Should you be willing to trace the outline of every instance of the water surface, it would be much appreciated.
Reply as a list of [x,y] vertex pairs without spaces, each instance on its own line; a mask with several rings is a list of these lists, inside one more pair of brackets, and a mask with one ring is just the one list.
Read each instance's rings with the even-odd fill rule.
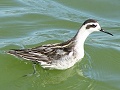
[[[6,1],[4,0],[0,0],[0,82],[0,89],[3,90],[28,90],[26,89],[33,90],[62,90],[60,89],[67,90],[120,90],[120,35],[119,37],[120,31],[120,9],[119,11],[120,5],[120,0],[79,0],[69,0],[69,2],[66,0],[10,0]],[[29,77],[21,77],[24,75],[32,72],[32,63],[6,54],[3,52],[12,49],[16,49],[29,48],[44,44],[60,42],[66,41],[74,36],[82,23],[88,18],[92,18],[98,20],[101,26],[106,30],[113,33],[114,37],[100,32],[99,34],[98,32],[91,34],[85,43],[85,56],[82,61],[78,63],[73,67],[67,70],[60,71],[58,70],[46,70],[42,69],[39,65],[36,66],[37,74]]]

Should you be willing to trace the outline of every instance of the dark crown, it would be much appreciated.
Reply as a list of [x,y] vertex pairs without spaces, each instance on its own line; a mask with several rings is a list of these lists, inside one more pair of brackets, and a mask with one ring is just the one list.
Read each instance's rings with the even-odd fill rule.
[[82,24],[84,25],[88,23],[93,23],[91,22],[95,23],[97,22],[97,21],[93,19],[89,19],[87,20]]

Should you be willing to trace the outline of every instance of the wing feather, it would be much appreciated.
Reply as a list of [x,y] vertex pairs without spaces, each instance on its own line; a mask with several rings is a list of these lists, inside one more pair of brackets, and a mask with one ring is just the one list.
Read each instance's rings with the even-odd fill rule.
[[14,50],[12,50],[8,51],[9,54],[22,58],[33,61],[38,62],[43,62],[41,61],[50,63],[54,60],[58,60],[62,57],[69,54],[71,52],[72,48],[70,48],[74,45],[70,42],[66,42],[68,43],[58,44],[50,44],[37,47],[29,49]]

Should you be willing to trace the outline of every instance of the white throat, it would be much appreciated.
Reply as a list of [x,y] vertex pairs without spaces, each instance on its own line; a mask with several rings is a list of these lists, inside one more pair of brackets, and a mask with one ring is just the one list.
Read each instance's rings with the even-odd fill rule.
[[80,29],[77,34],[75,38],[75,48],[74,48],[77,53],[79,58],[83,58],[84,56],[84,43],[89,34],[91,33],[93,33],[89,31],[84,29],[84,27],[80,28]]

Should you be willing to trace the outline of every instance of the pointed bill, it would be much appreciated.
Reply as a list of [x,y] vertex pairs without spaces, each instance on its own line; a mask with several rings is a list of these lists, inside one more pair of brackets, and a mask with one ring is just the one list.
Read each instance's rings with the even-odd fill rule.
[[100,31],[108,34],[113,36],[113,34],[111,34],[111,33],[106,31],[102,29]]

